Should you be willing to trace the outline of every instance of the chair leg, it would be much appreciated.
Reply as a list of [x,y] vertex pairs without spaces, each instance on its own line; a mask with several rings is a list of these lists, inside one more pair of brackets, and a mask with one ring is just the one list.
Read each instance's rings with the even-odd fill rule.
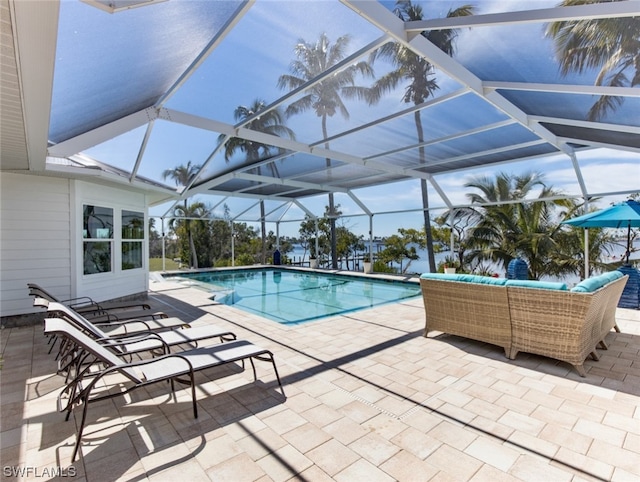
[[615,323],[613,329],[614,327],[615,332],[619,333],[621,332],[619,327],[618,327],[617,323]]
[[574,365],[576,369],[576,370],[581,377],[586,377],[586,373],[583,365]]
[[79,426],[77,435],[76,442],[72,456],[71,461],[74,462],[77,454],[79,450],[81,439],[85,423],[88,407],[89,400],[88,399],[88,393],[82,402],[83,404],[83,409],[80,426]]
[[278,383],[283,396],[287,397],[286,396],[284,393],[283,385],[282,385],[277,368],[275,362],[273,355],[271,355],[271,360],[272,364]]
[[194,373],[190,372],[191,391],[192,393],[192,402],[193,406],[194,418],[198,418],[197,405],[196,397],[196,393],[194,377]]
[[[258,360],[271,362],[281,391],[284,397],[285,396],[283,386],[281,382],[275,361],[274,355],[270,352],[267,352],[262,355],[258,355],[254,357],[258,359]],[[257,379],[255,372],[255,365],[254,368],[254,379]],[[251,358],[251,362],[253,367],[253,358]]]

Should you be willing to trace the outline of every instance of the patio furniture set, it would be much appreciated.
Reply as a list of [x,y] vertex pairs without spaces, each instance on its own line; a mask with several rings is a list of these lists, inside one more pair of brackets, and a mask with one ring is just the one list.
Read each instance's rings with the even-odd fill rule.
[[434,331],[455,335],[503,347],[508,358],[514,360],[519,352],[531,353],[567,362],[575,367],[580,376],[585,377],[584,361],[590,356],[597,361],[599,357],[595,349],[599,345],[606,350],[605,338],[611,329],[619,331],[615,318],[616,308],[628,277],[617,270],[584,280],[569,291],[564,283],[497,278],[460,274],[448,274],[428,273],[421,276],[420,281],[426,315],[425,336]]

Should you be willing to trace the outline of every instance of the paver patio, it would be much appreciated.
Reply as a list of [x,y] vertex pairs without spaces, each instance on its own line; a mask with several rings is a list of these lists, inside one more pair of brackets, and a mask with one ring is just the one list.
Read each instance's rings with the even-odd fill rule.
[[[296,326],[285,326],[212,302],[202,290],[170,282],[152,282],[149,298],[154,307],[199,325],[209,319],[274,352],[287,397],[281,397],[270,364],[257,364],[259,382],[253,382],[252,371],[229,366],[197,375],[199,419],[193,419],[188,390],[180,389],[172,396],[167,385],[158,384],[115,399],[92,405],[79,459],[71,463],[76,424],[56,411],[56,396],[65,379],[55,373],[56,365],[40,326],[2,330],[1,410],[2,480],[46,480],[53,479],[99,481],[113,480],[320,481],[390,481],[394,480],[517,481],[640,480],[640,311],[618,309],[618,323],[623,332],[608,334],[609,350],[599,350],[600,361],[586,361],[587,378],[582,378],[567,364],[521,352],[515,361],[506,359],[502,348],[447,335],[423,338],[424,312],[421,298]],[[21,469],[24,477],[12,476]]]

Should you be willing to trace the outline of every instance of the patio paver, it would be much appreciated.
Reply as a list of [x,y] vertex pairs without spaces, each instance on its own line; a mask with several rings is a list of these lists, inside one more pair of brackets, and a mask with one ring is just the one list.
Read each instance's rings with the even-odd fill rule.
[[[204,291],[167,282],[152,283],[149,298],[155,308],[191,321],[195,327],[211,320],[274,352],[287,398],[281,396],[269,365],[257,363],[258,381],[254,383],[251,371],[227,368],[197,375],[199,419],[192,419],[188,392],[180,388],[174,397],[162,383],[127,397],[92,405],[79,459],[70,464],[76,424],[56,411],[55,399],[64,379],[55,373],[55,362],[40,326],[1,330],[2,364],[0,387],[3,480],[42,480],[42,476],[63,469],[76,476],[65,480],[231,480],[235,481],[338,480],[574,481],[583,480],[640,481],[640,311],[618,309],[620,332],[607,335],[608,350],[599,350],[601,361],[586,361],[587,378],[582,378],[567,364],[521,352],[516,360],[507,360],[501,348],[453,336],[423,337],[424,311],[421,298],[295,326],[284,326],[210,301]],[[24,477],[10,475],[21,469]]]

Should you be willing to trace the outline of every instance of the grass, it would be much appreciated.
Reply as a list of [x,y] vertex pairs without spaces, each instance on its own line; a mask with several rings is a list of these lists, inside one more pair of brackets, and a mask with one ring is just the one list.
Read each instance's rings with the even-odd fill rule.
[[[158,271],[162,271],[163,267],[162,258],[149,258],[149,272]],[[172,270],[179,270],[179,263],[172,260],[174,259],[165,258],[165,268],[167,271]]]

